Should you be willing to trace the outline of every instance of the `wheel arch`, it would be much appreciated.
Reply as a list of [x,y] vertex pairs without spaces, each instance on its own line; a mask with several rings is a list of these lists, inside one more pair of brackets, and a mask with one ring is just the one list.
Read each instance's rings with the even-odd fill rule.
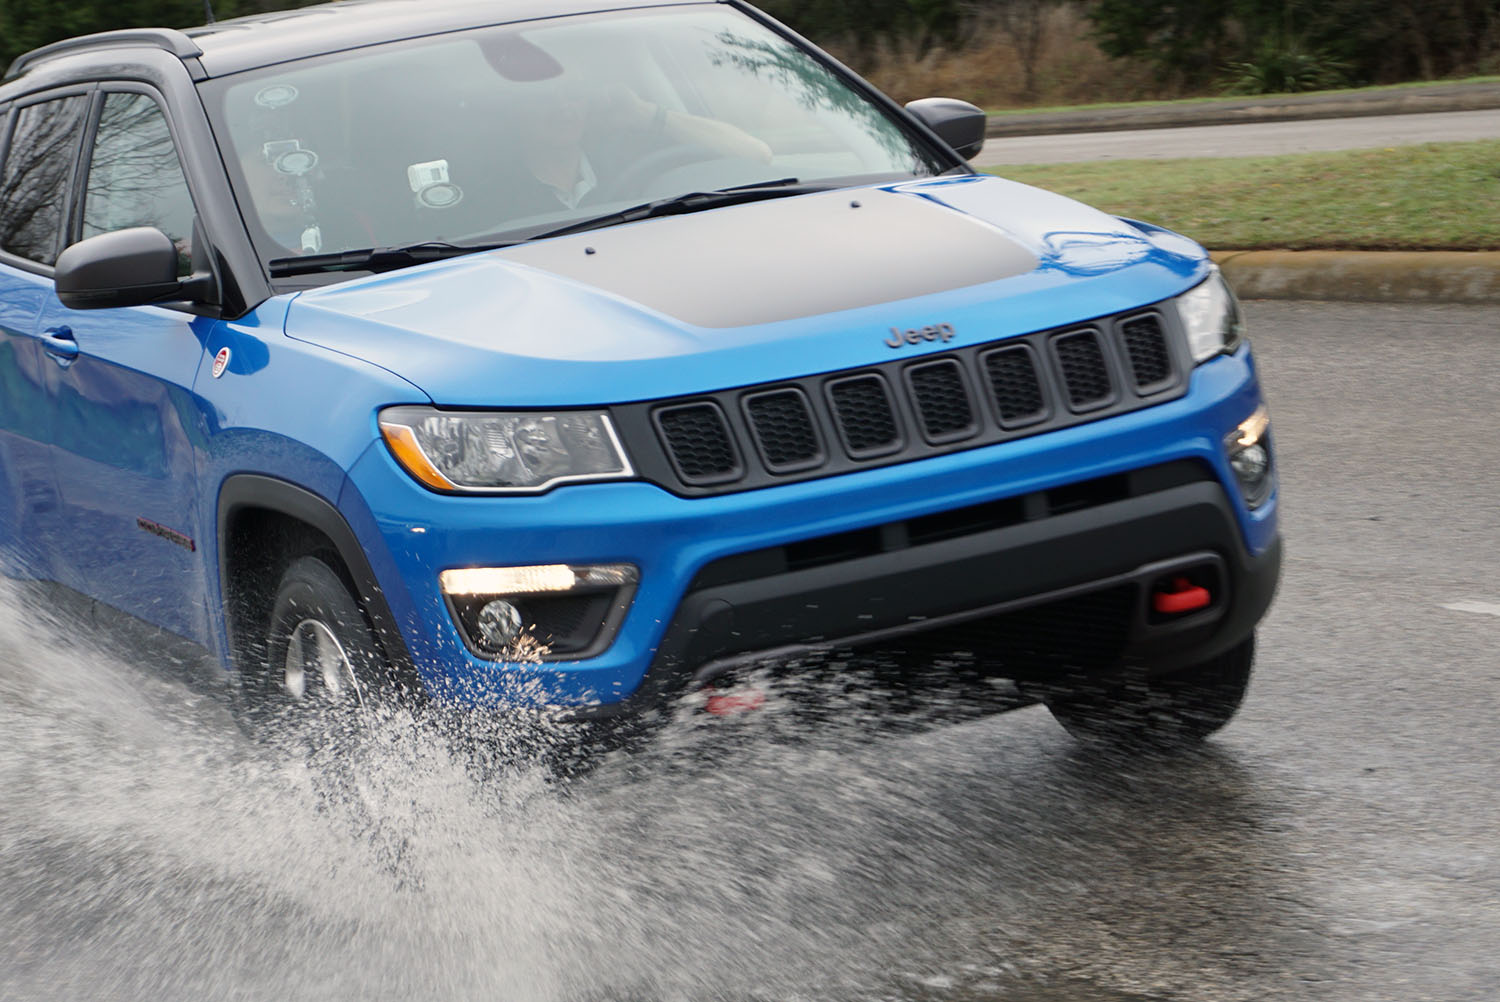
[[263,661],[263,640],[251,626],[269,616],[280,570],[289,560],[302,555],[324,556],[353,592],[396,677],[419,688],[418,677],[402,635],[358,537],[335,505],[321,496],[288,481],[261,474],[238,473],[227,477],[220,488],[217,509],[218,572],[229,660],[237,670]]

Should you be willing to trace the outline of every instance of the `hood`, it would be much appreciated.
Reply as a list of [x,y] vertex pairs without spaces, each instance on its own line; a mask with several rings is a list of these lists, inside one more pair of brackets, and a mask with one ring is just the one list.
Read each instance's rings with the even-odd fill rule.
[[[297,296],[287,314],[288,335],[371,361],[411,381],[441,405],[530,407],[617,403],[727,388],[886,361],[898,350],[914,356],[1095,318],[1177,295],[1207,273],[1207,257],[1198,245],[1164,230],[1133,224],[1038,189],[982,175],[801,195],[633,223],[465,257],[340,284]],[[892,330],[940,329],[944,336],[891,348]]]

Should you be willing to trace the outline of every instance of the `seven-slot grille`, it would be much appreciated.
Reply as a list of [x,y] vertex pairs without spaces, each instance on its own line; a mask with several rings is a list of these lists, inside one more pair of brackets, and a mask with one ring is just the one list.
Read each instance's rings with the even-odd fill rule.
[[723,493],[905,461],[1039,433],[1159,403],[1185,393],[1187,365],[1161,314],[1145,311],[1074,327],[1022,336],[929,356],[899,359],[861,369],[707,394],[702,397],[614,407],[621,432],[642,475],[682,494]]

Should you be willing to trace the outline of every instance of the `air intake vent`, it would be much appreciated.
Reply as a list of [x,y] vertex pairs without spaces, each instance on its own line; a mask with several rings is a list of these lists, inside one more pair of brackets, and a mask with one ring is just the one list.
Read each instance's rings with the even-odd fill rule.
[[959,363],[951,358],[912,366],[905,373],[926,439],[935,444],[957,441],[970,437],[977,432],[973,405]]
[[739,479],[743,470],[723,415],[717,404],[709,401],[659,409],[654,416],[676,471],[685,483],[700,485],[723,483]]
[[841,439],[851,458],[862,459],[888,454],[900,449],[902,441],[889,390],[883,378],[873,373],[835,381],[828,385],[827,391]]
[[1017,345],[991,352],[983,356],[982,362],[1001,424],[1007,428],[1020,427],[1040,420],[1046,416],[1047,410],[1034,355],[1028,346]]
[[1174,376],[1170,352],[1160,319],[1153,313],[1130,318],[1119,325],[1125,345],[1137,391],[1150,391],[1170,384]]
[[1090,410],[1105,406],[1113,400],[1114,394],[1107,363],[1096,331],[1084,329],[1054,338],[1052,344],[1068,395],[1070,407],[1075,411]]
[[819,465],[824,457],[807,401],[800,390],[788,388],[752,395],[745,399],[744,406],[755,441],[768,470],[774,473],[790,472]]

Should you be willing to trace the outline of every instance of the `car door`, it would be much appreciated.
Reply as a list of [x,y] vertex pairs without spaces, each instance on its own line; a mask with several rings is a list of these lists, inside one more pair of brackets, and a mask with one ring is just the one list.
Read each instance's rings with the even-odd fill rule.
[[[52,455],[63,527],[53,553],[56,580],[147,622],[202,643],[207,637],[205,573],[199,555],[194,450],[202,442],[201,419],[190,392],[212,321],[170,308],[149,307],[79,311],[67,309],[50,290],[42,305],[41,329],[72,344],[71,357],[49,368],[47,388],[52,410]],[[155,226],[178,246],[183,274],[189,273],[195,211],[169,118],[158,95],[144,87],[100,85],[80,165],[73,229],[79,239],[137,226]]]
[[88,88],[35,96],[0,114],[0,149],[4,150],[0,170],[0,569],[14,576],[53,579],[53,557],[60,528],[57,493],[49,451],[51,416],[46,379],[69,348],[46,333],[41,318],[44,303],[52,293],[51,270],[63,241],[67,195],[74,173],[89,101]]
[[0,261],[0,572],[13,577],[48,578],[51,567],[44,541],[56,516],[57,502],[47,447],[47,406],[41,349],[30,333],[36,327],[42,291],[26,281],[18,281],[11,268]]

